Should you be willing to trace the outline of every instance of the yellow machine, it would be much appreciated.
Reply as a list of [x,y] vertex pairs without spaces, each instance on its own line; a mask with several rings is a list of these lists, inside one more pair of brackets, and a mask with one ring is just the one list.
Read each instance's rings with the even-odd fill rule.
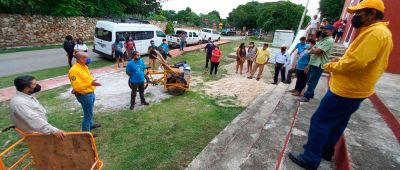
[[151,68],[147,68],[145,72],[146,83],[145,86],[146,87],[150,84],[155,85],[160,84],[164,85],[165,88],[170,94],[175,95],[180,95],[187,91],[189,89],[190,85],[189,86],[190,80],[190,71],[186,71],[180,68],[174,67],[176,66],[168,65],[167,63],[162,57],[158,56],[157,59],[160,61],[161,65],[161,70],[152,70]]
[[[0,153],[0,170],[28,169],[47,170],[102,170],[103,163],[99,158],[94,138],[90,132],[66,132],[66,137],[62,140],[59,139],[52,135],[36,134],[27,134],[16,128],[16,129],[23,137],[5,150]],[[27,144],[29,150],[15,162],[8,164],[12,164],[7,167],[4,159],[6,159],[8,154],[22,146],[23,144]]]

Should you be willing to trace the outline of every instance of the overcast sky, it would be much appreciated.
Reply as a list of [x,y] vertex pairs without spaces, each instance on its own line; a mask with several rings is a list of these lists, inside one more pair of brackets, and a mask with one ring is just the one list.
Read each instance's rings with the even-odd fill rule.
[[[177,11],[186,9],[186,7],[190,7],[194,12],[198,14],[202,13],[205,14],[213,10],[218,10],[222,18],[227,18],[229,13],[235,8],[240,5],[251,1],[253,0],[169,0],[163,3],[162,4],[162,8],[165,10],[173,10]],[[306,14],[311,16],[318,13],[319,1],[320,0],[310,0],[308,7],[308,13]],[[291,2],[305,6],[307,0],[290,0]],[[262,2],[268,2],[279,1],[277,0],[257,0],[255,1]]]

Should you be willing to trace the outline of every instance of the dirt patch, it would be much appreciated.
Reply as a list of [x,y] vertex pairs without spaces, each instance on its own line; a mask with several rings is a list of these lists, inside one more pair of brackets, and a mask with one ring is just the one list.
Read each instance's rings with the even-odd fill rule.
[[[217,81],[207,82],[205,84],[205,89],[206,94],[211,96],[217,99],[217,104],[224,106],[240,106],[245,107],[260,94],[264,92],[267,88],[267,85],[272,81],[272,76],[268,68],[265,66],[262,77],[260,81],[256,81],[255,79],[247,79],[248,74],[244,74],[240,75],[235,73],[236,62],[226,65],[223,69],[227,69],[227,74],[226,78],[221,79]],[[242,72],[244,72],[248,69],[245,65]]]
[[[115,71],[107,73],[95,75],[93,76],[103,85],[95,89],[95,96],[96,94],[95,109],[98,111],[104,111],[117,110],[123,108],[129,108],[130,100],[131,90],[128,85],[128,77],[123,70],[115,70]],[[150,103],[150,104],[159,102],[171,96],[166,93],[163,86],[160,85],[156,86],[149,85],[145,91],[145,95],[146,101]],[[80,107],[80,105],[73,95],[70,93],[71,89],[70,89],[60,95],[61,98],[65,98],[74,99],[73,102],[75,107]],[[135,110],[143,108],[140,104],[139,93],[136,98],[136,103]]]

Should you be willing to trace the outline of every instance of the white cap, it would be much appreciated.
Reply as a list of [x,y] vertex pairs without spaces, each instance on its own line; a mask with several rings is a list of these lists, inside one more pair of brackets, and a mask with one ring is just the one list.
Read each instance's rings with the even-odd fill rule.
[[287,48],[287,47],[284,43],[283,45],[282,43],[281,48]]

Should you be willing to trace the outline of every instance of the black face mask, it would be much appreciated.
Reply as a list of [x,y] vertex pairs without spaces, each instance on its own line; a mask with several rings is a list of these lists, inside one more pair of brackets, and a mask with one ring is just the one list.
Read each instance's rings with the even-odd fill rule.
[[33,90],[32,93],[33,94],[38,92],[41,91],[41,87],[38,83]]
[[351,21],[351,23],[354,28],[358,28],[362,27],[363,24],[364,26],[364,22],[362,20],[362,16],[360,15],[354,15]]
[[321,35],[322,38],[328,37],[328,35],[326,33],[322,32]]

